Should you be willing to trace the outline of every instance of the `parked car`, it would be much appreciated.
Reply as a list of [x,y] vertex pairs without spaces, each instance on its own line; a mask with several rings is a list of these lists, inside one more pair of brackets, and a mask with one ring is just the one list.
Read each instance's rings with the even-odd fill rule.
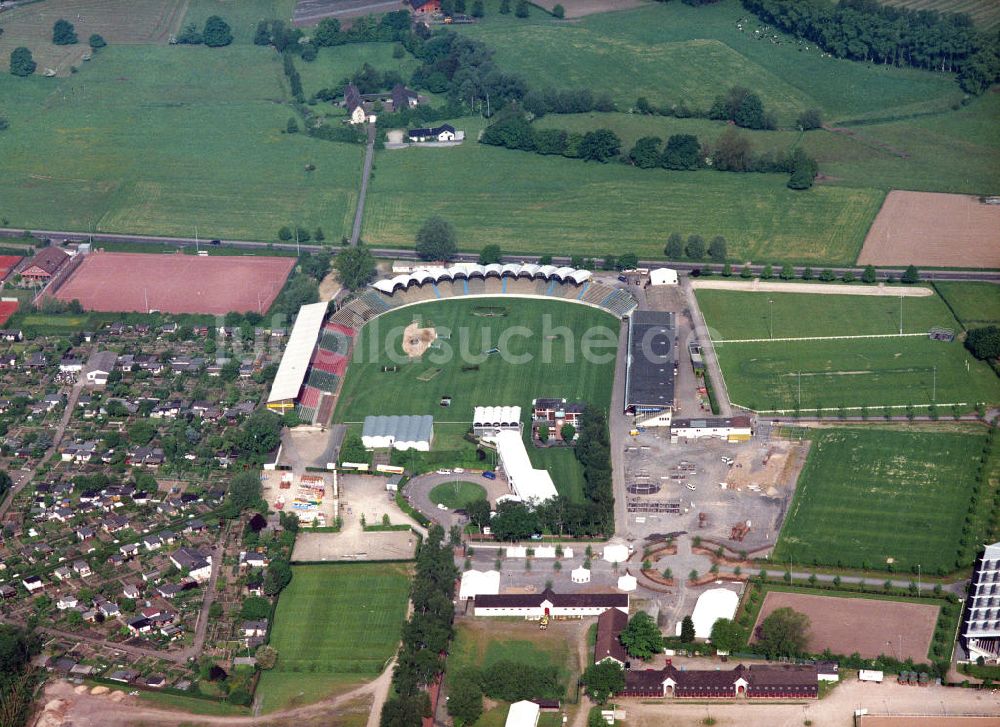
[[482,474],[483,477],[490,480],[494,480],[496,479],[496,475],[494,472],[490,471],[484,471]]
[[453,469],[453,473],[457,474],[461,474],[464,473],[464,469],[457,467]]
[[447,511],[449,508],[445,505],[442,503],[440,503],[437,505],[438,509]]

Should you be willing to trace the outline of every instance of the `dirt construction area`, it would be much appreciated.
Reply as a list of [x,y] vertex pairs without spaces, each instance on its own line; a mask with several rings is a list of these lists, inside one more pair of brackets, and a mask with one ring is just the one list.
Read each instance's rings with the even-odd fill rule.
[[860,598],[850,598],[770,591],[766,595],[754,629],[777,608],[789,607],[808,616],[811,622],[808,651],[818,654],[828,648],[834,653],[849,654],[856,652],[866,659],[885,654],[901,661],[911,658],[917,663],[926,662],[939,611],[938,606]]
[[203,256],[180,254],[106,253],[99,252],[88,255],[56,292],[55,297],[66,302],[79,299],[84,309],[107,312],[148,312],[222,314],[230,312],[266,312],[281,290],[295,262],[295,258],[254,256]]
[[1000,267],[1000,205],[983,203],[975,196],[938,193],[892,191],[887,196],[867,236],[858,260],[859,265],[909,265],[947,267],[991,268]]

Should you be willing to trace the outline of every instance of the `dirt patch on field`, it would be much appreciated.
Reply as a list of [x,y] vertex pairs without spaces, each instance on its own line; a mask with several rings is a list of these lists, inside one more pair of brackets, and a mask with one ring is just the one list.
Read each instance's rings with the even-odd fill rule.
[[924,716],[907,715],[903,716],[875,716],[870,715],[859,718],[858,727],[1000,727],[1000,717],[972,716],[946,716],[942,715]]
[[432,328],[421,328],[416,321],[405,327],[403,339],[403,351],[411,358],[420,358],[423,354],[437,337],[436,329]]
[[882,654],[902,660],[911,658],[918,663],[925,663],[938,615],[938,606],[860,598],[847,598],[771,591],[767,593],[754,629],[773,611],[782,607],[789,607],[808,616],[811,622],[808,652],[819,653],[828,648],[835,654],[848,654],[858,652],[863,658],[874,658]]
[[809,441],[775,441],[770,442],[763,457],[754,449],[747,448],[741,449],[735,458],[736,461],[726,477],[727,487],[734,489],[748,488],[770,496],[778,495],[778,488],[793,487],[805,462],[809,447]]
[[801,293],[829,295],[876,296],[907,297],[928,297],[934,294],[932,289],[918,286],[909,287],[887,286],[883,284],[871,285],[855,285],[812,283],[767,282],[756,279],[747,281],[691,280],[692,289],[712,289],[750,292]]
[[566,18],[577,18],[599,13],[636,8],[646,4],[643,0],[568,0],[534,0],[534,4],[551,11],[558,4],[563,4]]
[[1000,268],[1000,205],[982,204],[976,196],[924,192],[892,191],[887,196],[867,236],[858,260],[858,264],[887,265],[916,265],[946,267]]

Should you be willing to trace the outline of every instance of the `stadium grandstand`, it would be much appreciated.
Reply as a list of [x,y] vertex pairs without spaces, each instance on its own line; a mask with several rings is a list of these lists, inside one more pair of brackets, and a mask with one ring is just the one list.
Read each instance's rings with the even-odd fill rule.
[[626,290],[593,280],[591,271],[569,267],[529,264],[489,264],[458,263],[449,267],[426,267],[377,281],[366,291],[345,305],[332,317],[332,321],[356,329],[373,318],[393,309],[429,301],[458,297],[492,297],[508,295],[531,298],[564,300],[602,309],[620,318],[628,317],[637,306],[637,300]]
[[635,415],[636,426],[670,426],[674,404],[674,381],[676,362],[674,351],[676,332],[674,313],[653,311],[639,311],[630,316],[628,330],[628,355],[626,364],[625,413]]

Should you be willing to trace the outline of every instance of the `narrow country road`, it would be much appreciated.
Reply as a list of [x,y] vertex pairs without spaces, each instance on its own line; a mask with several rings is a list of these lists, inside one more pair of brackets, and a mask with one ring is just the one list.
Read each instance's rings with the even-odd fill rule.
[[349,245],[356,246],[360,239],[365,204],[371,171],[373,165],[374,147],[376,136],[376,127],[373,122],[367,125],[367,142],[361,183],[352,231]]
[[192,646],[180,653],[185,658],[198,658],[201,654],[206,637],[209,619],[208,613],[216,594],[216,587],[221,568],[224,552],[224,546],[232,524],[228,524],[220,533],[212,554],[211,575],[205,589],[202,606],[199,612]]

